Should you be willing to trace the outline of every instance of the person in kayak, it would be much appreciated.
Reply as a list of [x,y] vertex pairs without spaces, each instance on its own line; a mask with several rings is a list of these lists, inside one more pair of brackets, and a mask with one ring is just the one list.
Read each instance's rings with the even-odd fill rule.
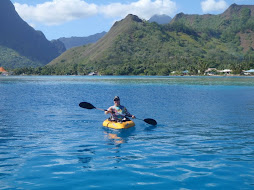
[[106,112],[105,110],[105,114],[109,114],[110,113],[111,115],[110,120],[114,121],[118,121],[122,122],[121,121],[127,120],[129,119],[124,116],[135,118],[135,116],[129,113],[125,107],[121,105],[120,104],[120,98],[117,96],[115,96],[113,100],[114,100],[114,105],[108,108]]

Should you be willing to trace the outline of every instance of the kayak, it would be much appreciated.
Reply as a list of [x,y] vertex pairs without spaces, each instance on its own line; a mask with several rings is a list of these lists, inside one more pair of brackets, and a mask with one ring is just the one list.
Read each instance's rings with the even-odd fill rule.
[[111,121],[107,119],[103,122],[103,126],[106,127],[116,129],[125,129],[135,126],[135,124],[132,120],[126,121],[121,122]]

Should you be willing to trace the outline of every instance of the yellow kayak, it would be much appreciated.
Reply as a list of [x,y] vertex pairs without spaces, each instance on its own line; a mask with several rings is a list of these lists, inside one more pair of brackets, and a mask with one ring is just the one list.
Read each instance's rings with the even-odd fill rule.
[[135,124],[132,120],[126,121],[121,122],[111,121],[107,119],[103,122],[103,126],[106,127],[116,129],[125,129],[135,126]]

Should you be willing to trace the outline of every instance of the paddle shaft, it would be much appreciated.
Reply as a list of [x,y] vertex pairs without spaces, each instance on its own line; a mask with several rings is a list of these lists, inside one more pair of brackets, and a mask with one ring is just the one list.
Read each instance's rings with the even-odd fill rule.
[[[137,117],[133,118],[133,119],[137,119],[145,122],[152,125],[157,125],[157,122],[153,119],[148,118],[146,119],[135,118]],[[103,111],[109,111],[101,108],[99,108],[93,107],[96,109]],[[123,114],[118,114],[124,117],[132,117],[124,114]]]
[[109,111],[101,108],[96,108],[95,106],[95,109],[103,111]]
[[[102,111],[109,111],[101,108],[97,108],[95,107],[91,104],[87,102],[82,102],[78,105],[82,108],[89,109],[96,109]],[[140,119],[135,117],[136,119],[141,120],[149,124],[153,125],[157,125],[157,123],[154,119],[148,118],[144,119]],[[118,114],[124,117],[130,117],[130,116],[123,114]]]
[[[109,111],[101,108],[96,108],[95,106],[95,109],[103,111]],[[124,117],[132,117],[124,114],[123,114],[117,114],[120,115]],[[136,119],[144,121],[144,119],[140,119],[135,117],[135,118],[132,119]]]

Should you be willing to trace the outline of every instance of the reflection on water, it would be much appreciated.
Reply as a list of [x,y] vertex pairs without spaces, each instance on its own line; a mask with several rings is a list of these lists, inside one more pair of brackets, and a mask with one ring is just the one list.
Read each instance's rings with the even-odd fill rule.
[[[154,125],[147,125],[144,129],[144,131],[151,131],[155,130],[158,126],[158,125],[152,126]],[[159,125],[159,127],[163,126],[161,125]]]
[[78,159],[84,169],[89,169],[92,167],[89,164],[92,160],[94,156],[95,154],[96,156],[95,147],[91,145],[80,145],[77,150],[78,152]]
[[132,135],[135,130],[135,127],[133,127],[126,129],[117,130],[111,129],[104,127],[104,133],[107,139],[109,140],[110,144],[113,144],[117,146],[115,147],[119,147],[124,143],[128,143],[128,140],[131,135]]
[[109,140],[113,140],[115,142],[113,143],[117,145],[125,143],[125,140],[124,142],[123,138],[117,136],[117,134],[107,133],[107,137]]

